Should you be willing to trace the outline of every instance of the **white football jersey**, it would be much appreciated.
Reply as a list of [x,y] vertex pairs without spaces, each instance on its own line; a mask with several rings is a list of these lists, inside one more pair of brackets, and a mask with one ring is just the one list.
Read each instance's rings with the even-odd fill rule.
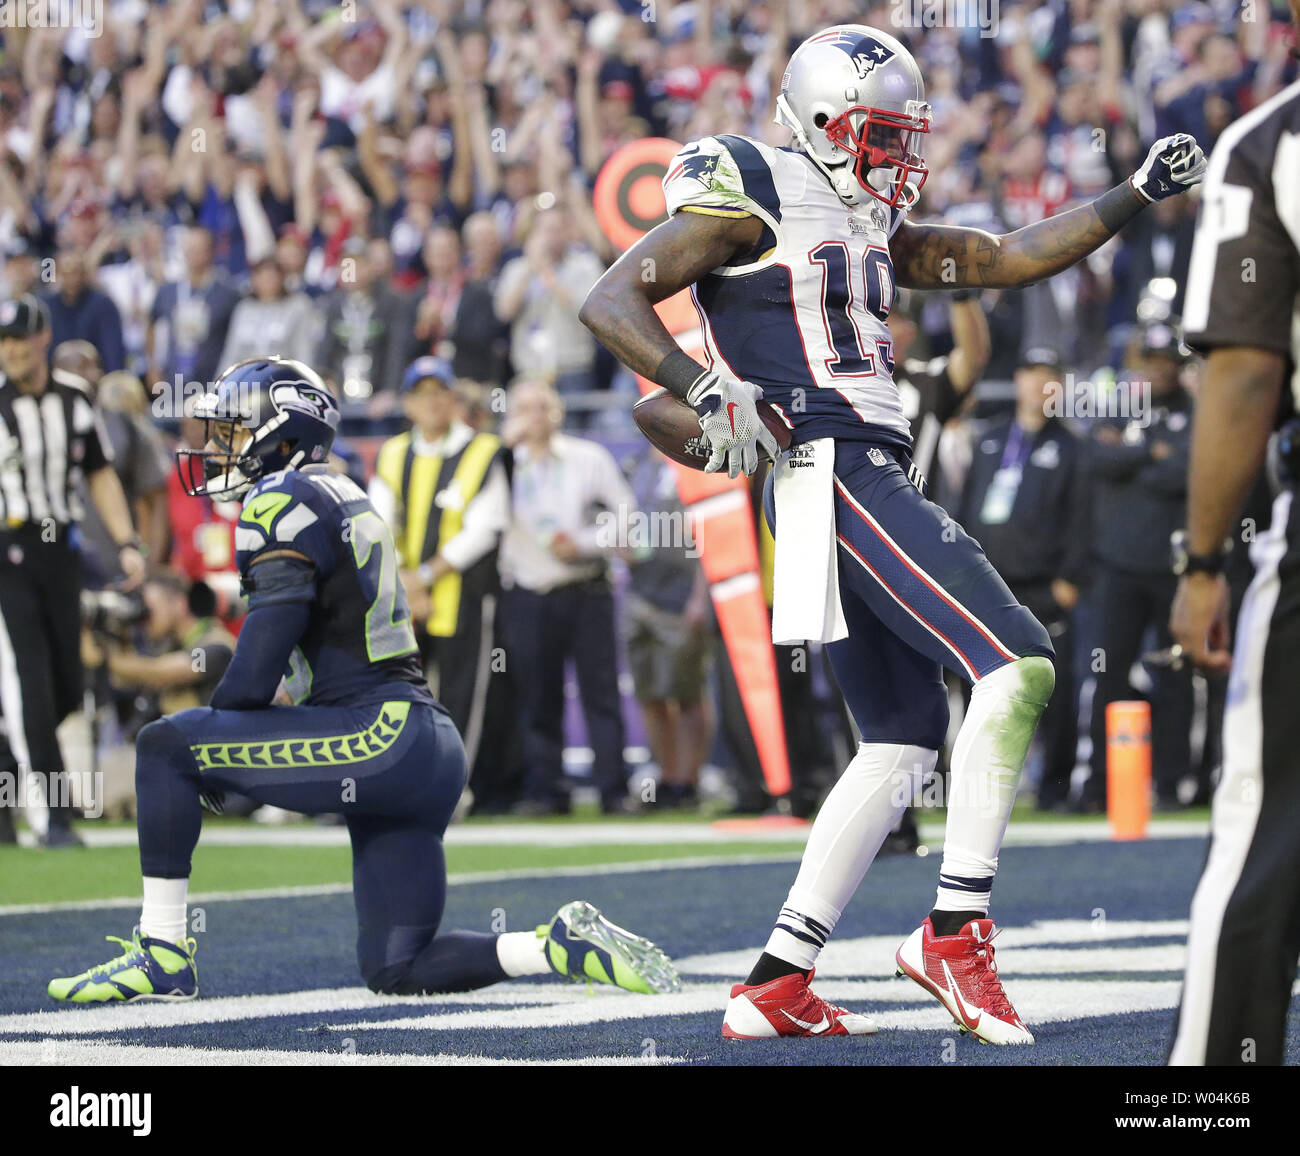
[[860,440],[882,440],[910,446],[909,426],[893,376],[892,346],[886,320],[896,292],[888,244],[904,213],[876,201],[846,207],[810,160],[794,149],[776,149],[740,136],[726,135],[693,141],[674,157],[662,182],[670,215],[684,209],[718,215],[749,213],[767,226],[755,250],[703,277],[691,290],[701,320],[704,346],[712,365],[725,365],[735,376],[761,386],[765,399],[778,407],[801,441],[827,436]]

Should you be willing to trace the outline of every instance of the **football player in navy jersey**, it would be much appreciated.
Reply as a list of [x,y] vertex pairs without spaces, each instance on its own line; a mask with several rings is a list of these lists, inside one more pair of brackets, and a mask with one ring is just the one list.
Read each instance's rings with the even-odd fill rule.
[[[207,707],[178,712],[144,727],[137,741],[137,810],[144,899],[139,925],[116,958],[75,976],[50,981],[52,998],[75,1003],[189,999],[198,993],[194,940],[187,936],[187,887],[204,805],[219,811],[224,790],[304,814],[343,813],[351,838],[360,971],[374,992],[407,994],[465,991],[515,976],[553,971],[645,992],[673,990],[679,982],[668,958],[654,945],[612,924],[587,902],[574,901],[536,930],[495,935],[464,931],[438,935],[447,886],[442,837],[466,782],[462,738],[425,683],[391,536],[361,488],[325,464],[340,420],[339,408],[315,372],[298,362],[270,357],[238,363],[222,374],[196,413],[208,424],[206,448],[178,451],[178,465],[188,494],[244,501],[236,533],[237,562],[249,608],[232,661]],[[282,680],[294,705],[271,705]]]
[[[998,857],[1028,747],[1055,682],[1049,634],[1011,594],[974,541],[925,495],[897,385],[887,320],[897,289],[1019,288],[1069,268],[1105,242],[1144,207],[1198,184],[1206,158],[1186,133],[1156,141],[1138,172],[1095,200],[1006,235],[907,220],[927,176],[922,146],[932,122],[919,67],[904,45],[881,30],[842,24],[812,36],[795,50],[782,80],[775,119],[793,133],[786,149],[728,134],[690,142],[670,163],[663,182],[669,218],[630,248],[591,291],[579,316],[626,365],[693,405],[711,452],[707,469],[752,474],[762,447],[775,459],[778,445],[755,408],[760,398],[776,407],[792,432],[799,477],[824,481],[822,490],[777,465],[795,516],[790,531],[775,525],[778,575],[784,550],[795,571],[831,553],[838,568],[791,603],[777,581],[776,616],[819,630],[864,741],[816,818],[799,873],[762,954],[745,982],[734,986],[721,1031],[729,1038],[866,1034],[876,1030],[869,1018],[826,1003],[808,987],[818,956],[890,829],[934,765],[949,722],[943,666],[975,684],[952,757],[943,861],[934,908],[897,951],[897,967],[942,1002],[960,1028],[991,1044],[1034,1041],[998,980],[988,908]],[[689,287],[699,315],[707,368],[681,351],[654,311],[653,305]]]

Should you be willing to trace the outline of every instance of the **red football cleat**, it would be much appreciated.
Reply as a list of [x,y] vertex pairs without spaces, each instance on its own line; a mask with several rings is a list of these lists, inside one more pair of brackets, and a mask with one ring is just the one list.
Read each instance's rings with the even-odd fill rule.
[[732,989],[722,1028],[722,1037],[732,1040],[789,1037],[864,1035],[876,1033],[877,1028],[870,1018],[833,1005],[812,992],[808,986],[814,973],[810,972],[807,981],[800,972],[784,976],[755,987],[737,983]]
[[986,1044],[1033,1044],[1034,1036],[1024,1025],[1001,985],[991,940],[999,933],[990,919],[971,920],[956,935],[937,937],[928,918],[901,946],[896,953],[897,974],[910,977],[942,1002],[960,1029],[973,1035]]

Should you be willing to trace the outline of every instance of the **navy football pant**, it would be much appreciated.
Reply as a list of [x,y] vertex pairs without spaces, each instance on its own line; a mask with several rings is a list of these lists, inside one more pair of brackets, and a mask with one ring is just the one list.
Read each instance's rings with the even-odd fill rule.
[[1016,659],[1033,655],[1054,659],[1048,632],[1016,599],[988,561],[978,543],[909,479],[912,461],[901,448],[859,442],[836,443],[835,480],[840,592],[850,636],[827,646],[836,678],[865,742],[919,746],[934,751],[942,748],[948,725],[948,701],[941,668],[946,667],[972,683]]
[[446,873],[442,838],[465,783],[466,769],[462,741],[448,715],[428,704],[391,700],[353,707],[277,707],[251,711],[190,709],[159,720],[142,729],[137,741],[137,810],[142,873],[148,877],[187,878],[201,826],[201,791],[233,791],[263,803],[307,814],[343,813],[353,847],[353,891],[358,920],[358,958],[363,978],[374,991],[403,994],[470,990],[506,978],[497,961],[495,935],[458,931],[435,939],[446,902]]

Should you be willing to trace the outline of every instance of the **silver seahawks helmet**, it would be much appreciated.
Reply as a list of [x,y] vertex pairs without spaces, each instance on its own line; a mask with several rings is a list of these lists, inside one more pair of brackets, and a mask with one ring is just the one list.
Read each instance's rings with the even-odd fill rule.
[[838,25],[810,37],[795,50],[786,69],[777,101],[775,122],[791,129],[796,143],[827,177],[838,196],[847,204],[856,205],[870,197],[905,210],[914,205],[928,173],[921,151],[922,134],[930,132],[931,109],[925,99],[923,78],[913,57],[899,41],[876,29],[860,25]]

